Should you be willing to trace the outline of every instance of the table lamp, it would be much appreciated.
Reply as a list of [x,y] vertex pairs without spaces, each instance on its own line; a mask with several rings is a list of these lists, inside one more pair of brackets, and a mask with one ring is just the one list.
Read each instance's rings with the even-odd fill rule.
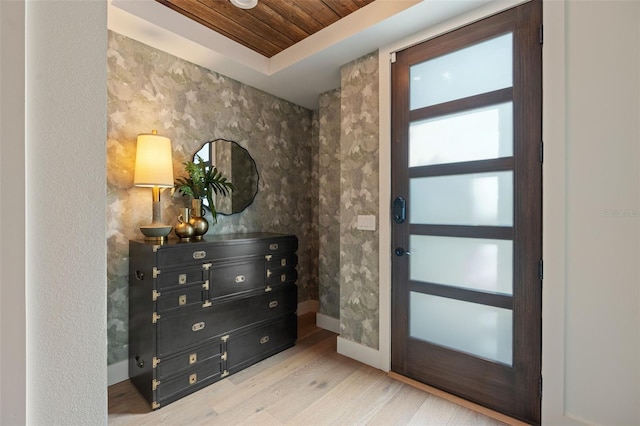
[[134,186],[141,187],[151,187],[153,199],[152,208],[152,222],[148,225],[140,226],[140,230],[145,236],[145,240],[152,241],[164,241],[172,230],[172,226],[163,224],[161,219],[160,188],[169,188],[174,186],[171,140],[166,137],[158,135],[156,129],[149,133],[138,134],[134,180]]

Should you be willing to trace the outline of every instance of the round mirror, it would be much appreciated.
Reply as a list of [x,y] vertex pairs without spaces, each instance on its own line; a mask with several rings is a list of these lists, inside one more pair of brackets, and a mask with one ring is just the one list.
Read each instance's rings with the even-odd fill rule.
[[214,195],[214,204],[218,214],[229,215],[241,212],[253,202],[258,190],[258,175],[256,163],[247,150],[235,142],[223,139],[217,139],[212,141],[204,143],[200,149],[193,155],[193,161],[197,162],[196,158],[200,157],[208,166],[213,165],[233,184],[235,189],[227,196]]

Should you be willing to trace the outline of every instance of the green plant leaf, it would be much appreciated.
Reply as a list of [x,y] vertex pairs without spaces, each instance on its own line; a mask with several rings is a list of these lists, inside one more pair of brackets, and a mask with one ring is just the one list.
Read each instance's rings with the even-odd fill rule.
[[214,222],[217,220],[217,212],[213,200],[213,194],[225,196],[229,195],[231,191],[235,189],[232,183],[213,165],[209,166],[200,156],[196,156],[197,163],[190,161],[183,163],[189,177],[180,177],[175,180],[174,187],[184,196],[188,196],[201,199],[206,199],[208,205],[204,205],[212,214]]

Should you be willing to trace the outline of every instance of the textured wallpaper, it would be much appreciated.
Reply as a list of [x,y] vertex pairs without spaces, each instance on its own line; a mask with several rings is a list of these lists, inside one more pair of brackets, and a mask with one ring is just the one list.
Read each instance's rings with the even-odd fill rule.
[[315,286],[310,286],[308,293],[309,300],[319,301],[318,277],[319,269],[319,260],[318,256],[319,244],[319,228],[317,219],[320,206],[318,197],[319,185],[319,119],[318,111],[313,111],[312,115],[311,160],[311,181],[309,191],[312,194],[311,199],[311,215],[312,219],[309,224],[310,245],[310,249],[313,254],[310,264],[311,272],[315,279]]
[[[115,33],[109,31],[108,58],[108,83],[107,197],[108,205],[107,242],[108,246],[108,364],[127,359],[128,328],[128,240],[142,237],[138,227],[151,221],[151,189],[132,187],[136,135],[153,130],[172,139],[175,178],[182,174],[182,164],[206,141],[221,138],[235,141],[248,150],[256,161],[260,177],[258,194],[253,204],[241,214],[218,217],[218,223],[210,227],[209,233],[268,231],[296,234],[299,239],[299,301],[317,299],[317,179],[312,174],[314,155],[313,149],[314,113],[310,111]],[[178,207],[187,205],[188,199],[166,190],[161,193],[164,223],[175,224]]]
[[319,189],[318,223],[319,229],[319,312],[333,318],[340,319],[340,196],[341,186],[340,182],[341,160],[340,149],[341,127],[341,93],[338,89],[322,94],[319,99]]
[[378,226],[379,195],[378,152],[379,140],[378,55],[375,51],[342,67],[341,74],[341,132],[340,155],[340,319],[341,337],[377,349],[379,345],[379,240],[378,231],[364,231],[356,229],[357,215],[375,215]]

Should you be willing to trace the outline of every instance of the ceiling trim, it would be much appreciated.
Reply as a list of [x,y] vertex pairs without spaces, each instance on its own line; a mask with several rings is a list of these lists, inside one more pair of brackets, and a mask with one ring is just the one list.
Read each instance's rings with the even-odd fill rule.
[[311,56],[315,55],[352,37],[376,25],[421,2],[423,0],[376,0],[341,19],[329,26],[315,33],[272,57],[269,68],[271,73],[275,73]]
[[318,95],[340,86],[340,69],[342,65],[388,44],[485,4],[505,0],[377,0],[358,10],[269,59],[232,40],[225,37],[153,0],[108,0],[108,29],[251,86],[310,109],[318,109]]
[[[198,53],[205,53],[212,56],[209,60],[202,58],[202,62],[216,64],[220,61],[232,61],[263,74],[268,74],[269,59],[234,41],[196,22],[153,0],[110,0],[108,4],[108,28],[121,34],[162,50],[175,48],[180,45],[188,48],[182,53],[188,56],[197,57]],[[195,47],[198,52],[191,54],[187,51]]]

